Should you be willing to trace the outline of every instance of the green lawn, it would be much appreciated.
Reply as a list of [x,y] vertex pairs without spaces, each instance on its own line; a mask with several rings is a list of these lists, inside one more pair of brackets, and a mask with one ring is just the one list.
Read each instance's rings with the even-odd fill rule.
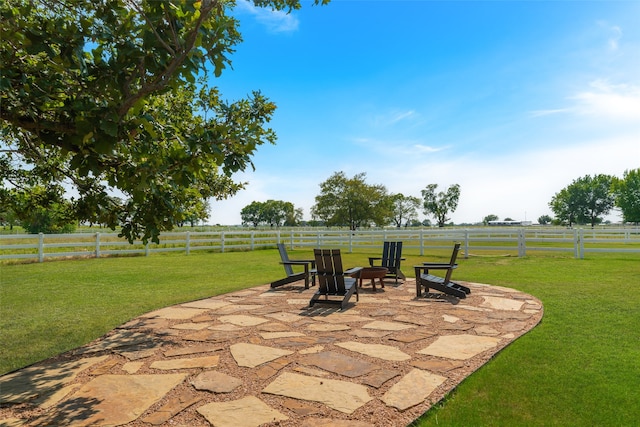
[[[638,255],[594,254],[583,260],[573,259],[571,254],[532,253],[525,258],[490,256],[461,259],[454,278],[515,288],[540,298],[546,307],[542,324],[501,352],[490,362],[462,383],[447,399],[416,422],[416,426],[446,425],[451,426],[575,425],[622,426],[637,425],[640,415],[640,261]],[[251,252],[172,254],[135,257],[77,260],[15,265],[0,264],[0,372],[4,373],[85,344],[134,317],[157,308],[266,283],[283,276],[276,249]],[[423,257],[405,252],[404,272],[413,277],[412,265],[422,261],[445,260],[450,253],[433,253]],[[365,265],[369,253],[345,254],[345,266]],[[311,251],[290,251],[290,258],[309,258]]]

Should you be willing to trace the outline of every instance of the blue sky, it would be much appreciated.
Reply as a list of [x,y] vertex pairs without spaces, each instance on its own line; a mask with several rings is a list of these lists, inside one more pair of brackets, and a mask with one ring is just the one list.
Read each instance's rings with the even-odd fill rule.
[[335,0],[322,8],[304,1],[302,9],[288,14],[260,9],[240,0],[235,11],[244,40],[231,58],[233,66],[212,82],[230,102],[259,90],[279,106],[270,125],[278,134],[278,144],[261,146],[254,157],[255,171],[236,175],[236,179],[249,182],[247,188],[231,199],[213,203],[209,224],[240,224],[240,209],[254,201],[285,200],[302,209],[307,220],[322,182],[339,170],[350,176],[365,171],[368,184],[384,184],[389,192],[421,197],[421,189],[434,182],[443,190],[454,183],[461,186],[460,203],[451,217],[455,223],[480,222],[488,214],[535,222],[540,215],[553,215],[547,206],[553,195],[577,178],[602,173],[621,177],[624,171],[640,167],[640,1],[415,1]]

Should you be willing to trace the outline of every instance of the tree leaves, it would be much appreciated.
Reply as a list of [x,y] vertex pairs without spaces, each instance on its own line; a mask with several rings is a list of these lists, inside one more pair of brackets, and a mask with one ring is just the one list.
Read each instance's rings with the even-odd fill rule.
[[[80,198],[75,202],[77,219],[103,223],[112,228],[121,227],[121,234],[131,242],[135,239],[158,241],[159,234],[184,221],[194,199],[227,198],[244,187],[230,178],[232,174],[253,166],[251,157],[259,145],[276,141],[275,131],[266,127],[275,111],[276,106],[259,92],[233,103],[223,102],[218,91],[196,78],[212,70],[216,77],[230,64],[230,56],[241,39],[236,19],[228,15],[231,4],[211,0],[193,1],[124,0],[105,2],[82,0],[7,0],[1,3],[0,61],[3,65],[0,115],[5,152],[20,157],[12,166],[17,170],[36,169],[54,159],[55,167],[48,167],[41,184],[74,187]],[[264,0],[256,4],[282,10],[299,8],[298,0]],[[25,178],[19,185],[28,185]]]

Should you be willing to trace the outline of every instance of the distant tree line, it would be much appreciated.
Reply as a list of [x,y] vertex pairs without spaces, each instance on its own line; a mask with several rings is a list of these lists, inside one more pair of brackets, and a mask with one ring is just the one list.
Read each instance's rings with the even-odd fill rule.
[[[385,186],[380,184],[371,185],[366,182],[366,173],[360,173],[349,178],[344,172],[336,172],[320,185],[320,192],[315,198],[315,203],[311,209],[312,220],[309,225],[319,225],[348,227],[353,230],[363,227],[394,225],[397,227],[423,225],[430,225],[430,220],[419,222],[417,213],[421,207],[423,212],[434,217],[440,227],[450,220],[449,215],[457,208],[461,187],[456,183],[444,191],[437,192],[437,184],[430,184],[422,192],[423,199],[413,196],[406,196],[401,193],[395,194],[389,193]],[[253,202],[242,209],[241,216],[243,225],[256,227],[260,225],[278,226],[283,225],[300,225],[302,221],[302,210],[294,208],[293,204],[282,201],[270,200],[266,202]]]
[[[389,193],[385,186],[380,184],[371,185],[366,182],[366,173],[360,173],[348,178],[344,172],[336,172],[320,185],[320,190],[311,209],[312,220],[305,224],[348,227],[353,230],[364,227],[393,225],[397,227],[420,226],[431,226],[431,220],[420,221],[418,217],[420,211],[434,220],[439,227],[444,227],[450,220],[450,215],[456,210],[460,196],[460,185],[454,184],[439,192],[437,184],[429,184],[421,192],[422,198]],[[543,215],[538,218],[538,223],[570,226],[584,224],[594,226],[603,222],[603,217],[615,209],[619,209],[625,223],[640,223],[640,168],[625,171],[622,178],[602,174],[578,178],[554,195],[548,206],[556,216]],[[74,214],[83,208],[81,203],[88,203],[87,198],[77,201],[65,199],[63,187],[42,187],[34,186],[28,191],[18,191],[0,187],[0,201],[6,202],[9,191],[13,203],[0,203],[0,225],[11,228],[20,224],[27,232],[62,233],[73,232],[80,219]],[[255,201],[241,209],[241,217],[243,225],[255,227],[262,226],[278,227],[304,225],[302,208],[296,208],[290,201],[268,200],[264,202]],[[188,224],[193,225],[208,219],[209,203],[195,195],[180,206],[180,226]],[[89,224],[103,226],[99,218],[85,215],[83,220]],[[485,224],[499,219],[497,215],[489,214],[481,221]],[[124,203],[114,197],[106,200],[101,198],[100,202]]]
[[587,175],[577,179],[554,195],[549,205],[556,216],[556,222],[570,226],[577,224],[587,224],[593,227],[603,221],[603,216],[608,214],[616,207],[621,210],[624,223],[640,223],[640,168],[638,169],[625,171],[622,178],[604,174],[598,174],[593,176]]
[[[434,219],[437,226],[444,227],[450,220],[450,216],[457,208],[460,196],[460,185],[454,184],[439,192],[437,184],[429,184],[421,192],[422,198],[389,193],[385,186],[380,184],[366,184],[366,173],[359,173],[350,178],[343,172],[336,172],[320,185],[320,190],[311,209],[312,220],[307,224],[316,225],[348,227],[353,230],[363,227],[393,225],[397,227],[408,226],[431,225],[429,218],[421,222],[417,219],[419,211]],[[603,222],[603,216],[608,214],[615,208],[620,209],[625,223],[640,223],[640,169],[625,171],[622,178],[606,175],[585,176],[575,180],[556,194],[548,205],[556,216],[542,215],[537,219],[540,225],[550,224],[562,225],[587,224],[593,226]],[[273,207],[268,208],[274,201],[255,202],[245,207],[241,213],[243,224],[256,226],[261,225],[300,225],[302,221],[302,211],[285,202],[278,201],[277,206],[288,206],[282,209],[277,220],[269,220]],[[482,223],[486,225],[500,218],[491,213],[483,218]],[[504,218],[504,222],[515,221],[511,218]],[[285,223],[284,217],[291,219]]]
[[[598,174],[593,176],[587,175],[577,179],[554,195],[549,203],[549,207],[555,215],[555,219],[548,215],[543,215],[538,218],[538,223],[542,225],[550,224],[571,226],[576,225],[589,225],[593,227],[603,222],[605,216],[615,209],[619,209],[622,215],[623,223],[640,223],[640,168],[638,169],[625,171],[622,178],[604,174]],[[487,216],[482,220],[485,225],[492,221],[500,220],[497,215],[492,214]],[[503,220],[510,221],[510,217]]]

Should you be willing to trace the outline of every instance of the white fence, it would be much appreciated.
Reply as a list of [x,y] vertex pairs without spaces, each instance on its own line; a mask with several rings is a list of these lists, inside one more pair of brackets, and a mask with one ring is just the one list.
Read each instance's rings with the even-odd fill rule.
[[235,230],[196,232],[192,231],[163,233],[160,244],[144,244],[137,242],[130,244],[113,233],[41,234],[0,235],[0,260],[27,259],[43,262],[46,258],[97,257],[112,255],[141,254],[176,251],[188,254],[194,251],[243,251],[274,247],[280,241],[292,248],[336,247],[350,251],[377,251],[385,240],[403,241],[403,251],[423,254],[426,249],[449,249],[452,242],[461,242],[464,255],[506,253],[524,256],[530,251],[555,251],[572,252],[575,258],[583,258],[588,252],[609,252],[640,253],[640,228],[565,229],[529,227],[515,228],[480,227],[465,229],[448,228],[442,229],[392,229],[359,231],[320,229],[254,230]]

